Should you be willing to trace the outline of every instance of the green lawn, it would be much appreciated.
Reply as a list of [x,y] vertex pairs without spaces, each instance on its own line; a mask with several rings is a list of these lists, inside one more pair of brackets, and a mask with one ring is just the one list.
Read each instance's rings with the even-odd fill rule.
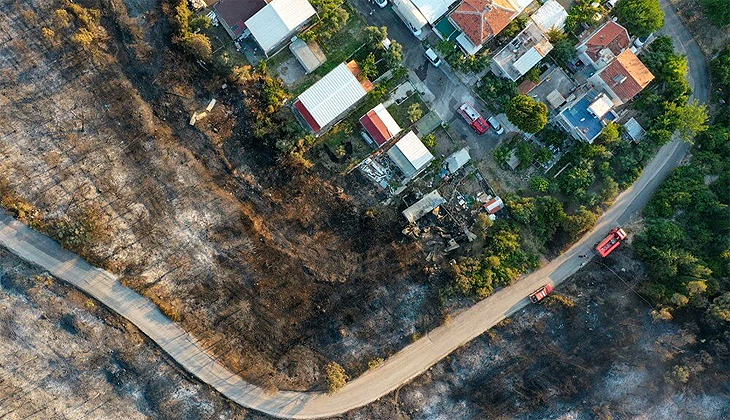
[[413,124],[410,120],[408,114],[408,108],[415,103],[420,104],[423,114],[426,115],[429,111],[427,106],[420,98],[418,94],[414,93],[399,105],[393,104],[387,108],[388,112],[392,115],[396,122],[404,129],[409,127]]
[[249,63],[244,54],[236,50],[235,44],[221,24],[217,27],[213,26],[203,31],[208,37],[210,39],[213,55],[222,57],[223,59],[231,68],[241,66],[248,65]]

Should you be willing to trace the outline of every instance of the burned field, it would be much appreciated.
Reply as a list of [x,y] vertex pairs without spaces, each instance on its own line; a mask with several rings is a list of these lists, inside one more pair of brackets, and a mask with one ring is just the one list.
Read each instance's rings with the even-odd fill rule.
[[417,420],[514,419],[693,419],[723,419],[730,415],[730,377],[726,368],[730,355],[730,338],[727,333],[718,335],[708,334],[707,326],[697,321],[701,314],[684,313],[671,321],[655,320],[649,305],[630,290],[645,278],[642,266],[634,261],[630,248],[625,248],[614,253],[606,263],[625,279],[626,284],[603,266],[591,263],[560,286],[553,297],[548,297],[544,304],[526,308],[455,353],[399,391],[356,413],[348,414],[347,419],[385,418]]
[[[171,30],[164,3],[114,0],[79,1],[83,7],[100,10],[98,38],[89,50],[72,43],[74,24],[59,23],[57,10],[67,7],[61,0],[11,1],[0,4],[0,143],[3,205],[29,224],[41,230],[80,226],[88,231],[84,241],[69,244],[92,262],[120,275],[124,283],[154,300],[169,317],[178,320],[233,370],[255,383],[289,389],[308,389],[322,385],[322,364],[335,359],[355,375],[372,358],[385,356],[407,344],[412,333],[430,329],[442,319],[433,286],[420,267],[421,253],[415,245],[403,242],[396,216],[367,214],[367,199],[349,193],[357,190],[358,180],[346,177],[339,186],[315,170],[303,172],[282,166],[269,147],[254,140],[242,93],[232,88],[223,76],[184,57],[170,41]],[[192,127],[188,124],[191,114],[205,107],[213,97],[218,101],[205,120]]]

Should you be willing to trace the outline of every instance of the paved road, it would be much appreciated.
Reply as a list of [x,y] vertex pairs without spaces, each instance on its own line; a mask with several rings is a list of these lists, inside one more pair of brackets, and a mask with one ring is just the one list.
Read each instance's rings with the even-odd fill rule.
[[[114,275],[90,265],[75,255],[62,249],[56,242],[16,221],[6,214],[0,212],[0,244],[27,261],[38,265],[57,277],[81,289],[133,323],[188,371],[237,403],[276,417],[308,419],[334,416],[372,402],[396,389],[422,373],[449,354],[528,304],[527,295],[545,283],[559,284],[579,269],[582,262],[578,255],[587,253],[613,226],[625,223],[640,211],[667,174],[680,163],[689,146],[676,140],[661,148],[634,185],[618,197],[615,203],[600,219],[595,229],[562,255],[537,271],[475,305],[386,360],[383,364],[355,379],[334,395],[302,392],[281,392],[269,393],[242,380],[213,359],[198,345],[193,337],[163,315],[150,301],[120,284]],[[697,98],[703,101],[707,99],[707,64],[696,45],[681,27],[667,32],[681,43],[690,57],[691,82]],[[680,25],[672,11],[667,9],[667,25]]]

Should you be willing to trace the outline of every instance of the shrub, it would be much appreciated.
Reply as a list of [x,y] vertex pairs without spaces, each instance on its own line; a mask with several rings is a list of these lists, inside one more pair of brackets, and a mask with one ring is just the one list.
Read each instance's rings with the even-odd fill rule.
[[413,123],[414,123],[420,119],[423,115],[423,111],[421,105],[418,103],[414,103],[408,107],[408,114],[409,120]]
[[328,384],[328,388],[330,393],[334,393],[338,391],[345,385],[349,378],[346,373],[343,367],[334,361],[327,364],[325,368],[325,371]]

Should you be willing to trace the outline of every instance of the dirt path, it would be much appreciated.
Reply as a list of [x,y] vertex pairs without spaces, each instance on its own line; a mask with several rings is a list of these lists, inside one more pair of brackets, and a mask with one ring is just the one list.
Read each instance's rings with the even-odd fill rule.
[[[133,323],[187,370],[239,404],[280,418],[318,418],[336,415],[367,404],[383,396],[419,375],[452,352],[528,304],[527,295],[545,282],[559,284],[580,268],[583,261],[578,255],[588,253],[595,242],[601,239],[610,227],[628,220],[640,210],[666,175],[679,164],[689,145],[676,140],[661,149],[634,185],[618,197],[615,203],[601,218],[595,229],[562,255],[536,272],[480,302],[391,357],[378,367],[368,371],[348,384],[339,392],[333,395],[302,392],[268,392],[246,382],[216,361],[197,344],[193,337],[163,315],[150,301],[120,284],[112,274],[91,266],[77,256],[63,249],[54,241],[4,214],[0,215],[0,243],[23,259],[41,266],[55,276],[78,287]],[[707,98],[706,60],[690,58],[691,83],[699,100]],[[672,26],[680,23],[671,18],[672,10],[667,10],[667,22],[671,27],[670,34],[689,51],[698,48],[684,30]]]

